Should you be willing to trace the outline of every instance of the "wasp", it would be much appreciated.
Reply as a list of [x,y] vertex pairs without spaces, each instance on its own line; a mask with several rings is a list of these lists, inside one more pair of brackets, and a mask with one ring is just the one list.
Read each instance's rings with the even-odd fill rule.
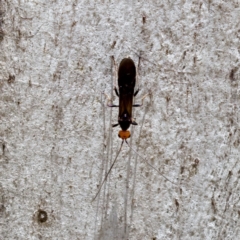
[[[131,136],[130,131],[128,131],[128,129],[132,123],[132,125],[137,125],[136,121],[133,119],[132,114],[132,107],[138,107],[142,105],[143,104],[133,104],[133,97],[134,97],[138,94],[139,90],[139,88],[134,92],[135,85],[136,81],[136,67],[132,59],[130,58],[124,58],[120,63],[118,71],[118,91],[116,87],[116,85],[114,89],[116,94],[119,98],[119,105],[109,105],[107,106],[114,107],[119,107],[118,122],[118,123],[111,126],[115,127],[119,125],[120,125],[121,129],[119,132],[118,136],[124,141],[125,140]],[[113,56],[112,58],[115,66],[116,66],[116,64]]]
[[[112,60],[115,67],[115,74],[118,73],[116,77],[118,85],[118,90],[115,83],[114,91],[119,98],[119,105],[112,104],[112,100],[105,94],[108,99],[107,107],[118,107],[119,109],[118,119],[118,123],[111,126],[114,127],[120,125],[121,129],[118,134],[119,138],[121,138],[122,142],[119,150],[112,164],[99,188],[97,193],[93,200],[96,198],[108,176],[115,163],[120,152],[124,141],[125,141],[130,148],[127,140],[131,135],[129,129],[130,125],[138,125],[135,120],[132,116],[132,107],[139,107],[143,105],[143,101],[145,97],[150,94],[143,96],[141,104],[133,104],[133,98],[139,93],[139,87],[135,92],[134,90],[135,86],[138,76],[134,62],[131,58],[124,58],[120,63],[119,67],[117,72],[117,66],[114,58],[112,55]],[[140,62],[140,58],[139,56],[138,69]]]
[[[151,95],[151,92],[143,96],[141,100],[141,104],[133,104],[133,98],[139,93],[139,87],[135,92],[134,90],[136,82],[138,82],[138,75],[136,70],[136,66],[131,58],[124,58],[120,63],[119,67],[117,72],[117,66],[113,56],[112,55],[112,59],[115,67],[115,73],[118,73],[116,77],[118,84],[118,90],[115,83],[114,91],[119,98],[119,105],[112,104],[112,100],[105,94],[108,99],[107,107],[118,107],[119,109],[118,119],[118,123],[112,125],[112,127],[116,127],[116,126],[120,125],[121,129],[118,134],[119,138],[121,138],[122,142],[118,152],[113,162],[105,176],[95,196],[92,201],[94,201],[98,195],[102,187],[113,167],[117,159],[122,147],[123,143],[126,142],[130,149],[142,159],[147,164],[155,170],[164,178],[168,181],[175,185],[177,184],[170,180],[166,177],[156,168],[148,162],[141,156],[128,144],[127,140],[131,135],[129,129],[130,125],[138,125],[135,120],[132,116],[132,107],[139,107],[143,105],[143,102],[146,96]],[[140,57],[139,56],[138,66],[139,70]]]
[[[146,96],[151,95],[151,92],[145,95],[141,99],[141,104],[133,104],[133,98],[139,93],[139,88],[135,91],[135,87],[136,81],[138,84],[138,76],[135,64],[131,58],[125,58],[121,60],[118,70],[115,60],[113,56],[112,57],[113,63],[115,67],[115,75],[116,73],[115,80],[117,78],[118,90],[115,83],[114,91],[119,98],[119,105],[113,105],[110,97],[105,94],[108,99],[107,107],[118,107],[119,109],[118,119],[118,123],[112,125],[112,127],[116,127],[116,126],[120,125],[121,129],[118,134],[119,138],[121,138],[122,142],[120,147],[113,162],[105,176],[95,196],[92,201],[94,201],[98,195],[101,189],[113,167],[115,163],[122,148],[123,143],[125,142],[133,152],[141,158],[145,163],[151,167],[157,172],[164,178],[168,181],[175,185],[178,185],[169,179],[165,176],[156,168],[140,155],[128,144],[127,140],[131,135],[129,129],[130,125],[138,125],[135,120],[132,116],[132,107],[139,107],[143,105],[143,102]],[[139,58],[138,65],[138,70],[140,63],[140,56]]]

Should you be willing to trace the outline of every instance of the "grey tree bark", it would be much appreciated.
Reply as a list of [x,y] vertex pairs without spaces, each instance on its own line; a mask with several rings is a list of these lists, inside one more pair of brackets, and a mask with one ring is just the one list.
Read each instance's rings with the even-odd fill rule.
[[[0,128],[0,239],[194,239],[240,239],[240,204],[239,200],[240,146],[239,112],[240,98],[239,74],[240,2],[235,0],[225,2],[217,0],[204,1],[105,1],[76,0],[72,1],[36,1],[0,0],[0,109],[1,113]],[[145,94],[151,92],[141,108],[134,109],[134,116],[139,125],[131,128],[130,148],[124,144],[111,173],[96,199],[92,201],[108,169],[115,158],[121,143],[117,136],[119,129],[110,126],[117,122],[118,110],[106,107],[107,100],[103,92],[112,96],[114,103],[119,101],[113,93],[114,71],[110,57],[114,56],[118,64],[125,56],[130,56],[137,65],[139,54],[141,59],[138,71],[140,90],[136,102]]]

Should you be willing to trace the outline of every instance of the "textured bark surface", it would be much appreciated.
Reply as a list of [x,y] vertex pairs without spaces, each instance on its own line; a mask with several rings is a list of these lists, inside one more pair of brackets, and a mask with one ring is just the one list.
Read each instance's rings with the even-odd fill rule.
[[[240,147],[239,112],[240,98],[239,71],[240,1],[151,1],[59,1],[34,1],[0,0],[0,203],[0,239],[235,239],[240,237],[240,204],[239,199]],[[152,91],[151,97],[147,97],[143,107],[134,109],[134,116],[139,125],[131,129],[132,136],[129,142],[133,150],[124,144],[107,182],[96,199],[92,200],[105,173],[118,152],[121,141],[117,136],[119,127],[112,129],[111,125],[117,122],[118,110],[106,108],[107,99],[101,92],[111,95],[114,81],[114,73],[111,58],[112,54],[118,63],[125,57],[130,56],[137,65],[139,53],[142,57],[139,71],[140,91],[136,98],[137,103],[145,93]],[[153,165],[159,172],[148,165],[145,161]],[[113,94],[114,103],[119,101]]]

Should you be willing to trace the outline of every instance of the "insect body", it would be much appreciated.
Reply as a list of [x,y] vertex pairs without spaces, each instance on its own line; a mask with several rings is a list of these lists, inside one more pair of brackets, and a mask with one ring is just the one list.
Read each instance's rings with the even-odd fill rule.
[[[93,201],[95,200],[102,187],[113,167],[121,150],[124,140],[128,144],[127,140],[131,135],[128,129],[132,123],[132,125],[138,125],[132,117],[132,107],[137,107],[143,104],[133,104],[133,97],[137,95],[139,89],[134,93],[134,89],[136,82],[136,68],[134,63],[132,59],[128,58],[124,58],[121,62],[118,71],[117,71],[117,67],[113,56],[112,58],[115,68],[115,76],[117,72],[119,74],[115,78],[118,79],[118,90],[115,83],[114,89],[116,94],[119,98],[119,105],[110,104],[108,103],[109,107],[119,107],[118,122],[119,123],[111,125],[114,127],[120,125],[121,129],[119,132],[118,136],[122,139],[122,143],[118,152],[110,168],[106,174],[104,179],[99,188],[97,193],[93,199]],[[110,98],[106,95],[108,98],[108,102],[111,102],[112,102]]]
[[[136,81],[136,68],[134,63],[132,59],[128,58],[124,58],[121,62],[118,71],[118,81],[119,93],[115,85],[115,91],[117,96],[119,96],[119,106],[118,124],[114,124],[113,127],[120,125],[120,126],[122,130],[120,130],[118,135],[121,139],[125,140],[131,136],[130,131],[126,130],[130,127],[131,123],[133,125],[138,125],[132,117],[132,107],[140,106],[139,104],[133,105],[133,97],[136,96],[139,90],[137,90],[134,94],[134,89]],[[111,106],[115,106],[117,105],[113,105]]]
[[[174,184],[175,184],[159,172],[160,171],[149,163],[142,157],[128,144],[127,140],[131,135],[128,129],[131,125],[138,125],[132,117],[132,107],[138,107],[143,105],[143,99],[151,93],[144,95],[141,100],[142,100],[141,104],[133,104],[133,98],[139,93],[139,87],[134,93],[134,88],[137,81],[138,81],[137,77],[138,77],[135,65],[132,59],[128,58],[124,58],[121,62],[118,71],[117,71],[117,67],[115,62],[114,57],[112,57],[115,68],[115,76],[118,73],[116,77],[118,80],[118,90],[115,83],[114,89],[116,94],[119,98],[119,105],[112,104],[112,100],[106,95],[108,98],[108,107],[119,107],[118,122],[119,123],[111,125],[114,127],[120,125],[121,129],[118,135],[122,140],[120,148],[113,162],[100,185],[98,190],[95,196],[92,201],[94,201],[98,195],[101,189],[116,161],[121,150],[124,140],[129,147],[129,148],[133,150],[138,156],[167,180]],[[139,62],[138,65],[139,68]]]

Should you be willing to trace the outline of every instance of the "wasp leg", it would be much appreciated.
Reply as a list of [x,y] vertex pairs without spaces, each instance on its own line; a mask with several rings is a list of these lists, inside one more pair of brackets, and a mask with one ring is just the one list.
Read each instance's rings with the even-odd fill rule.
[[119,94],[117,88],[117,74],[118,70],[116,62],[114,58],[114,56],[111,56],[113,62],[114,70],[115,81],[114,88],[116,94],[119,98]]
[[117,105],[111,104],[113,105],[108,105],[108,107],[119,107],[119,105]]
[[138,125],[134,119],[132,119],[131,122],[132,125]]
[[138,93],[139,91],[139,71],[140,67],[141,53],[140,54],[138,60],[137,72],[136,81],[137,79],[136,84],[138,89],[134,94],[135,97]]
[[139,74],[140,64],[141,56],[139,56],[138,64],[136,74],[136,81],[137,89],[134,94],[134,97],[137,95],[140,89],[139,88]]
[[102,94],[104,94],[108,101],[107,104],[108,107],[120,107],[118,105],[112,104],[112,100],[106,93],[102,92]]
[[115,124],[112,124],[112,127],[115,127],[119,125],[119,123]]
[[137,89],[134,94],[134,97],[137,95],[140,89]]
[[141,98],[141,104],[134,104],[133,107],[139,107],[143,105],[143,102],[145,98],[149,95],[151,95],[151,93],[149,93],[145,95]]
[[119,97],[119,93],[116,87],[114,89],[117,96]]

